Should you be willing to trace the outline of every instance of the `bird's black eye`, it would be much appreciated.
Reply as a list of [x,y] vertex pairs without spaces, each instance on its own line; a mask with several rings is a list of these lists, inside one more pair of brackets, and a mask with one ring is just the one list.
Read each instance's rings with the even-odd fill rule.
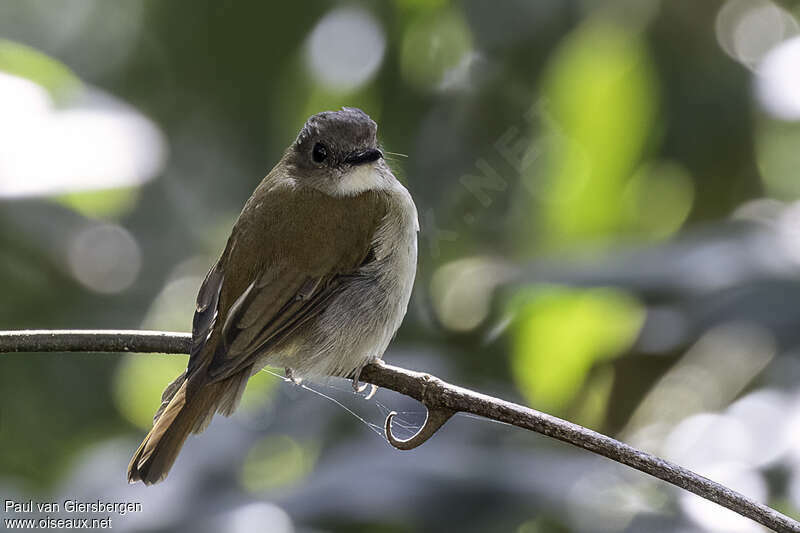
[[327,149],[325,145],[321,143],[316,143],[313,148],[312,152],[312,156],[313,160],[317,163],[321,163],[325,161],[328,157],[328,153]]

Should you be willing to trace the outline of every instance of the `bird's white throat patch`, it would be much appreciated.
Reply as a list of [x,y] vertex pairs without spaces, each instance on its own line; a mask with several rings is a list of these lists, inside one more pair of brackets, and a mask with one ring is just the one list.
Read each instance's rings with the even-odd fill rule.
[[353,195],[366,191],[379,189],[385,187],[385,181],[373,163],[354,166],[346,173],[341,178],[337,188],[339,193],[346,196]]

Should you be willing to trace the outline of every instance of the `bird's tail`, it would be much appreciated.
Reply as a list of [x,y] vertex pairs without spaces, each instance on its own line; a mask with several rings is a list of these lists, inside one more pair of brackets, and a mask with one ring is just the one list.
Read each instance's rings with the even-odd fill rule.
[[186,401],[186,383],[185,378],[179,388],[165,391],[165,396],[172,391],[172,396],[156,416],[154,425],[133,456],[128,468],[128,481],[132,483],[140,480],[149,485],[162,481],[167,475],[189,434],[204,430],[216,410],[219,396],[219,384],[203,386],[193,394],[190,403]]

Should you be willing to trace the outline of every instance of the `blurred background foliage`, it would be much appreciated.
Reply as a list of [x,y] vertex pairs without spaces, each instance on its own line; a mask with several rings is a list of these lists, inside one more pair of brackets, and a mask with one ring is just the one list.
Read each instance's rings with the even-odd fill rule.
[[[794,0],[447,1],[228,3],[205,1],[0,0],[0,328],[133,328],[189,330],[198,285],[220,251],[244,201],[312,113],[347,105],[360,107],[376,119],[390,163],[416,199],[422,225],[418,278],[409,314],[385,359],[589,425],[700,472],[797,517],[800,513],[800,29],[800,5]],[[396,424],[410,435],[425,417],[421,406],[384,390],[367,402],[339,380],[297,388],[266,372],[251,380],[242,409],[231,420],[217,419],[202,438],[191,438],[166,483],[152,488],[125,485],[124,466],[149,424],[163,388],[187,363],[182,356],[29,354],[0,357],[0,495],[19,499],[96,498],[143,502],[145,512],[115,519],[115,528],[130,531],[631,531],[759,531],[758,526],[633,471],[531,434],[459,416],[419,451],[399,454],[382,442],[380,426],[388,409],[402,412]]]

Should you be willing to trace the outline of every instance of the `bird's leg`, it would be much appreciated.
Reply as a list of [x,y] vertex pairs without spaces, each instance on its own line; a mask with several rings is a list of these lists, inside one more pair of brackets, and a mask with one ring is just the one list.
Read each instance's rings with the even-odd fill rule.
[[367,383],[359,384],[359,379],[361,371],[363,367],[359,367],[356,371],[355,375],[353,378],[353,388],[356,393],[360,393],[366,390],[369,385],[371,388],[370,392],[365,396],[365,400],[370,400],[374,396],[378,389],[376,385]]
[[361,393],[367,388],[368,384],[364,383],[365,384],[359,384],[359,380],[361,372],[363,367],[361,366],[356,369],[355,374],[352,380],[353,389],[357,393]]
[[298,378],[294,377],[292,369],[288,367],[285,367],[285,374],[286,378],[296,385],[300,385],[302,381],[302,378]]

